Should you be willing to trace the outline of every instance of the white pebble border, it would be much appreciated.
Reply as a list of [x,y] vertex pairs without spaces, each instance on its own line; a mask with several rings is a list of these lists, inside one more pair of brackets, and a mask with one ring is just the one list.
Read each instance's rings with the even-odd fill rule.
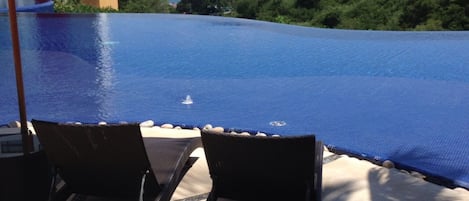
[[[138,125],[141,127],[157,128],[170,129],[184,129],[180,126],[175,126],[172,124],[166,123],[159,126],[154,124],[156,123],[152,120],[145,120]],[[193,127],[193,130],[199,131],[202,130],[208,130],[213,131],[217,133],[224,133],[225,129],[222,127],[214,127],[210,124],[206,124],[201,130],[199,127]],[[255,134],[251,134],[245,131],[239,133],[235,131],[229,131],[228,133],[237,135],[248,136],[260,136],[265,137],[269,136],[266,133],[258,132]],[[414,171],[398,170],[401,172],[425,180],[426,176],[418,172]],[[389,160],[384,160],[381,165],[381,166],[386,168],[391,169],[395,168],[395,164]],[[8,127],[13,128],[20,128],[22,124],[18,121],[12,121],[7,124]],[[82,123],[77,121],[67,121],[66,124],[82,125]],[[96,124],[101,125],[106,125],[109,123],[101,121]],[[27,125],[31,128],[33,127],[31,122],[27,120]],[[119,121],[119,124],[128,124],[128,121]],[[270,137],[281,137],[277,134],[274,134]],[[326,146],[325,147],[325,151],[329,151]]]

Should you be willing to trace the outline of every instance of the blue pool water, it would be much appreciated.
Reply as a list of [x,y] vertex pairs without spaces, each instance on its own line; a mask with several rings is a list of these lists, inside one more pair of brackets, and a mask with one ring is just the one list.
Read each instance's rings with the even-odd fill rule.
[[[314,133],[329,146],[376,160],[392,159],[398,166],[448,180],[459,186],[469,188],[469,150],[466,146],[469,138],[469,32],[401,32],[334,30],[301,27],[248,20],[205,16],[145,14],[53,15],[19,14],[28,119],[93,122],[142,121],[151,119],[157,122],[202,126],[208,123],[217,126],[291,135]],[[0,15],[0,124],[18,119],[13,65],[7,15]],[[194,104],[181,104],[188,94]]]
[[[48,13],[53,13],[54,11],[54,1],[52,0],[15,0],[15,3],[17,12],[29,12]],[[0,0],[0,13],[7,13],[8,11],[8,0]]]

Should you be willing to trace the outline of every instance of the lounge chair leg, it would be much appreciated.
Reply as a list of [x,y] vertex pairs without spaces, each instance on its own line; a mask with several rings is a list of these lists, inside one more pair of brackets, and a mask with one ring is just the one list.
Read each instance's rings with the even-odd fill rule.
[[207,201],[215,201],[218,199],[212,194],[214,193],[210,192],[207,198]]
[[49,192],[49,196],[48,201],[52,201],[53,197],[55,197],[56,191],[57,191],[56,186],[56,178],[57,176],[55,167],[54,169],[53,167],[51,171],[53,175],[51,183]]
[[146,175],[149,174],[149,170],[147,170],[142,176],[140,190],[139,197],[139,201],[144,201],[144,187],[145,183]]
[[70,189],[65,185],[65,186],[60,189],[56,192],[55,193],[55,194],[52,199],[52,201],[64,201],[68,199],[71,195],[72,193]]
[[306,185],[307,185],[306,191],[305,200],[308,201],[312,200],[311,197],[312,199],[311,192],[312,194],[311,185],[308,181]]
[[63,201],[67,200],[67,198],[71,196],[72,193],[66,184],[65,184],[59,189],[57,189],[57,176],[58,178],[57,168],[55,167],[53,167],[51,171],[52,175],[53,175],[52,179],[49,193],[49,197],[48,201]]
[[213,178],[212,179],[212,187],[210,192],[207,198],[207,201],[215,201],[217,200],[217,196],[214,194],[216,194],[215,181],[217,179]]

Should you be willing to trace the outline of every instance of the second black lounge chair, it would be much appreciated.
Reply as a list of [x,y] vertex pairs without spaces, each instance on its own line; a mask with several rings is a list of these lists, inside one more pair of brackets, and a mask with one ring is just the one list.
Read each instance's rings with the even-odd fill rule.
[[304,200],[308,201],[321,199],[322,158],[323,150],[323,146],[320,141],[316,142],[314,135],[287,137],[246,136],[233,134],[219,133],[204,130],[201,134],[210,174],[212,181],[212,188],[208,200],[216,200],[219,198],[226,198],[230,200],[247,200],[258,201],[287,200],[291,201]]
[[[50,196],[51,200],[64,200],[73,193],[103,197],[111,197],[138,200],[169,200],[177,185],[195,160],[189,157],[192,151],[201,146],[201,138],[147,138],[143,139],[138,124],[92,125],[61,124],[52,122],[33,120],[33,126],[50,162],[54,167],[55,175]],[[64,188],[56,189],[58,177],[65,183]]]

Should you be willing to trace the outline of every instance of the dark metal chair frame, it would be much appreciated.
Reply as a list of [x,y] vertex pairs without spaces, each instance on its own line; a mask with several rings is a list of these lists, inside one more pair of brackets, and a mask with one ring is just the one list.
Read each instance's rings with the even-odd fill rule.
[[216,200],[219,198],[224,198],[232,200],[254,200],[258,201],[263,200],[321,200],[322,166],[323,144],[312,135],[282,137],[248,136],[224,133],[218,133],[207,130],[203,130],[201,134],[210,174],[212,181],[212,188],[207,200]]

